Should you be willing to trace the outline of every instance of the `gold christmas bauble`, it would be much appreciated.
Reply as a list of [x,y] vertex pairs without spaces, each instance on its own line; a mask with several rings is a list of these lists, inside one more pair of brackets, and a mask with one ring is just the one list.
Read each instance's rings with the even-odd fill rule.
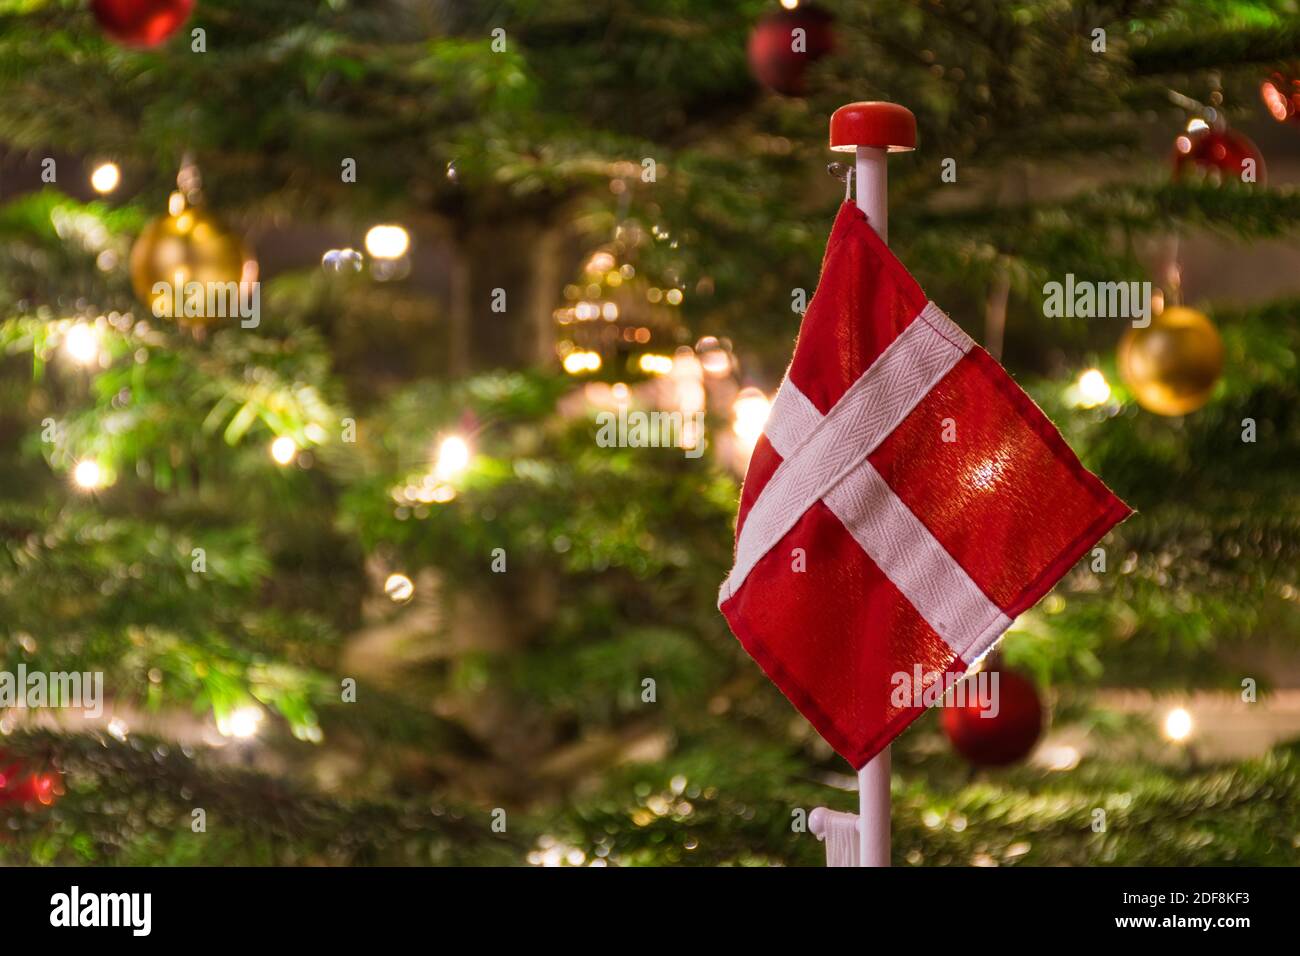
[[130,255],[130,273],[134,292],[155,317],[175,319],[186,323],[205,324],[239,316],[241,282],[246,300],[248,284],[256,278],[256,267],[241,240],[201,207],[185,207],[149,222],[135,242]]
[[1166,416],[1185,415],[1200,408],[1209,400],[1222,371],[1224,359],[1223,343],[1215,327],[1204,314],[1191,308],[1174,306],[1167,308],[1145,328],[1132,328],[1123,335],[1118,348],[1118,366],[1121,376],[1141,406],[1149,411]]

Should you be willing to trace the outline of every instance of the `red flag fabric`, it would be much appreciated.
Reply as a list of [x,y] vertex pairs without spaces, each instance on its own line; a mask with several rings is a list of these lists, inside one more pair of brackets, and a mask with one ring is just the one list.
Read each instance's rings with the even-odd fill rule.
[[738,511],[735,565],[720,590],[719,607],[746,650],[827,741],[856,768],[862,767],[926,708],[897,694],[895,675],[960,675],[989,650],[1019,613],[1032,606],[1130,510],[1079,462],[1050,421],[999,365],[933,303],[852,203],[843,204],[828,242],[820,283],[804,317],[794,355],[750,462]]

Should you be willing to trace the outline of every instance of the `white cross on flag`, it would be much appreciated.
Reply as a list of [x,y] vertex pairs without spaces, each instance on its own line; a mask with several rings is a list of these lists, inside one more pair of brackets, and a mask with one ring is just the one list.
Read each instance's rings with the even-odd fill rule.
[[1132,512],[1076,458],[1049,420],[998,364],[932,302],[852,203],[843,204],[828,242],[819,286],[803,320],[794,356],[750,462],[738,511],[735,565],[721,588],[719,605],[736,636],[774,682],[839,753],[860,769],[925,709],[896,698],[894,674],[961,674],[992,647],[1016,616],[1036,603],[1108,530]]

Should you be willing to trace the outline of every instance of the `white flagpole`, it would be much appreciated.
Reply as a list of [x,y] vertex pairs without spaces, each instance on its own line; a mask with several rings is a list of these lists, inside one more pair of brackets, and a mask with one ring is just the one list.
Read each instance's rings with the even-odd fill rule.
[[867,215],[870,223],[884,242],[888,243],[888,236],[887,151],[883,148],[867,146],[856,146],[855,199],[857,207]]
[[[891,797],[890,790],[891,768],[891,747],[887,747],[858,771],[859,807],[859,867],[888,867],[890,863],[891,833]],[[888,242],[887,152],[884,148],[858,145],[856,149],[855,201],[882,240]]]
[[[865,215],[882,240],[888,242],[887,172],[887,153],[911,150],[916,147],[916,123],[914,115],[902,105],[884,102],[857,102],[848,104],[835,111],[830,121],[829,148],[834,151],[855,153],[856,205]],[[891,850],[890,801],[891,753],[888,746],[858,771],[859,813],[855,820],[857,832],[858,866],[889,867]],[[809,815],[809,826],[816,835],[827,842],[828,866],[850,865],[852,840],[846,824],[851,815],[818,808]]]

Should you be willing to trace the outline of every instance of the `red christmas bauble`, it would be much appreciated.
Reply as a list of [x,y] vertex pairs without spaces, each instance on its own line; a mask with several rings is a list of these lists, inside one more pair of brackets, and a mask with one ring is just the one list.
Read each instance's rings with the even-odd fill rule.
[[141,48],[155,47],[171,37],[186,21],[194,7],[194,0],[92,0],[92,11],[101,28],[114,40],[124,45]]
[[833,17],[830,13],[814,5],[807,5],[791,10],[781,10],[764,17],[753,30],[748,45],[748,59],[755,78],[763,85],[781,94],[791,96],[803,95],[806,91],[806,75],[807,67],[831,52],[834,47]]
[[33,773],[28,771],[21,761],[0,750],[0,807],[7,805],[25,805],[38,804],[49,806],[54,802],[59,790],[57,775],[52,773]]
[[1265,182],[1265,167],[1262,155],[1254,143],[1243,134],[1231,129],[1216,129],[1206,125],[1179,135],[1175,141],[1173,156],[1174,179],[1180,179],[1198,174],[1214,181]]
[[1300,79],[1280,72],[1275,72],[1261,83],[1261,96],[1271,116],[1277,121],[1300,125]]
[[953,748],[970,763],[983,766],[1000,766],[1016,762],[1028,755],[1039,739],[1043,725],[1043,707],[1034,684],[1020,673],[1004,670],[989,672],[991,690],[993,674],[998,675],[993,705],[986,709],[969,692],[963,706],[944,706],[942,714],[942,726]]

